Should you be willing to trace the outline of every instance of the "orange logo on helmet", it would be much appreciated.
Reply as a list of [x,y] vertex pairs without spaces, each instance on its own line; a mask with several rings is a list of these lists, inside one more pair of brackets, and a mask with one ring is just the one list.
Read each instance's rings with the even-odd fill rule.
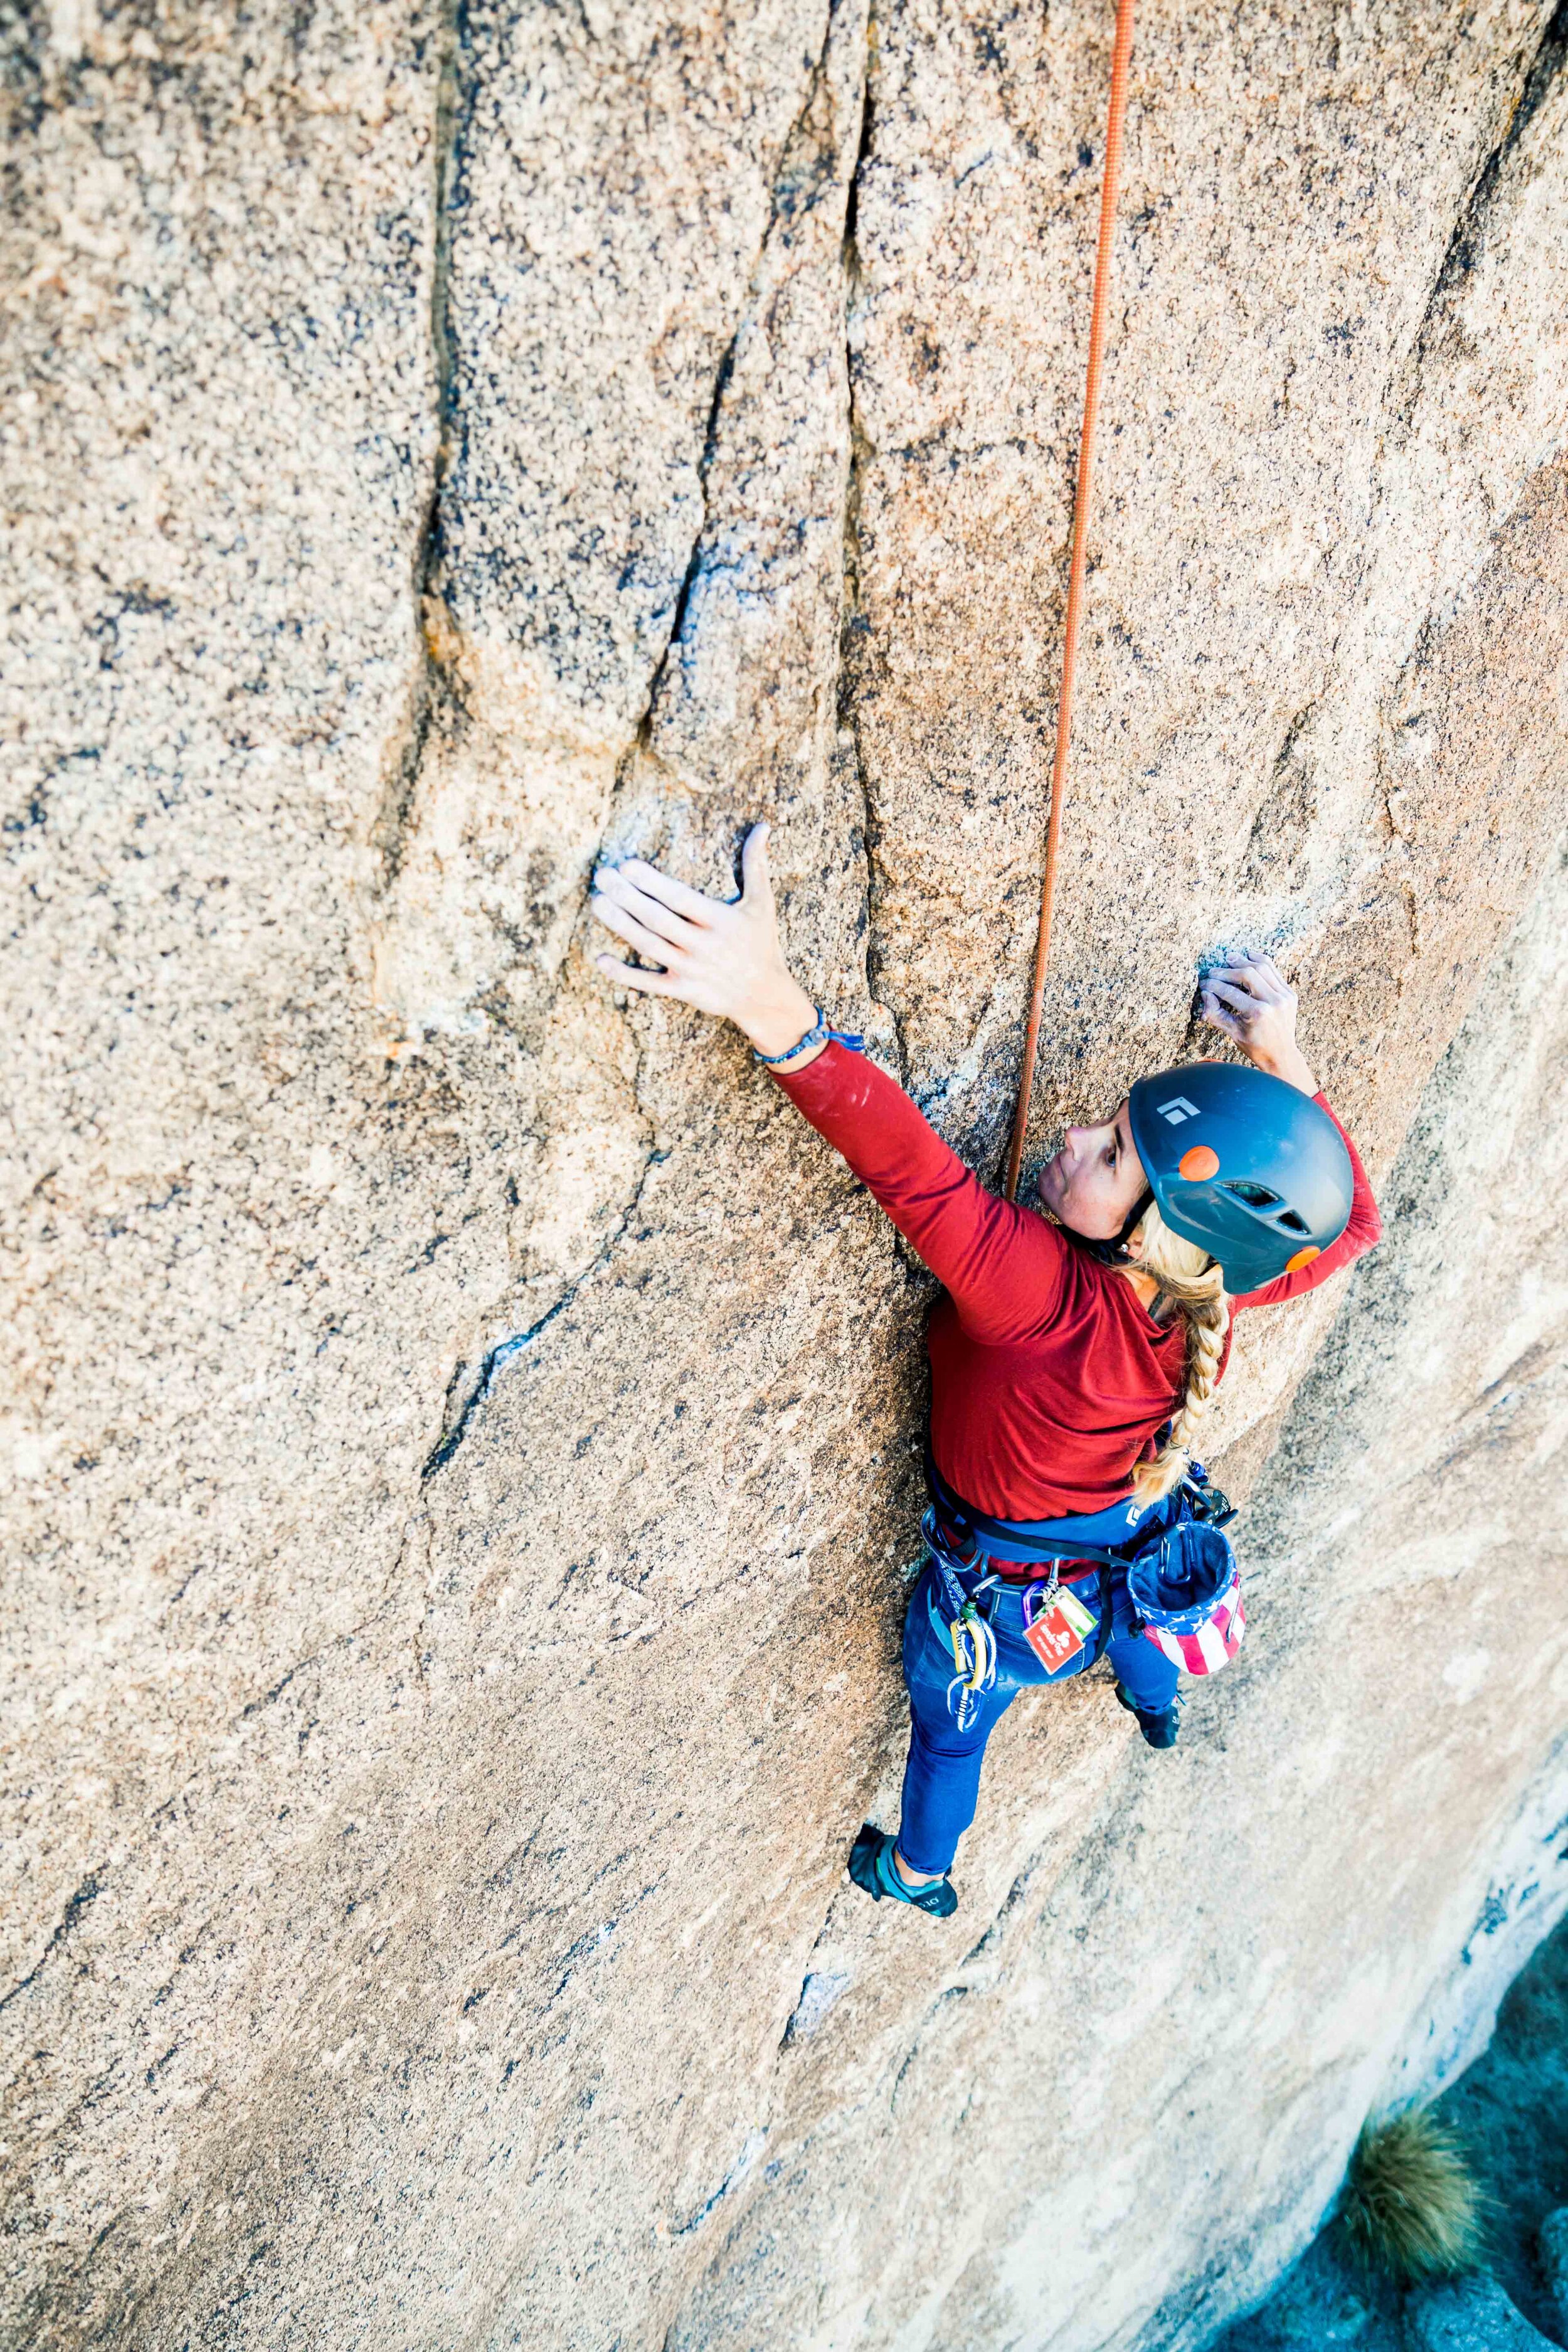
[[1220,1163],[1217,1153],[1207,1145],[1194,1145],[1184,1154],[1179,1163],[1179,1174],[1189,1181],[1201,1181],[1214,1177],[1218,1171]]
[[1318,1245],[1309,1245],[1295,1253],[1287,1262],[1285,1272],[1291,1273],[1303,1269],[1322,1254]]

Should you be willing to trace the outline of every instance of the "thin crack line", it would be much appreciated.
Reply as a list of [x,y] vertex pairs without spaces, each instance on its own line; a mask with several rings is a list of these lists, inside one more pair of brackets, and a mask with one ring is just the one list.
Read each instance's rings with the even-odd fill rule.
[[1418,365],[1425,357],[1429,326],[1441,299],[1474,268],[1487,220],[1503,170],[1546,98],[1555,78],[1568,59],[1568,0],[1560,0],[1543,26],[1520,83],[1519,91],[1502,131],[1481,164],[1457,218],[1414,344]]
[[683,633],[691,593],[701,569],[701,556],[711,519],[708,492],[709,478],[717,448],[724,396],[731,383],[741,339],[754,317],[761,293],[763,267],[784,208],[788,162],[820,92],[826,72],[835,11],[834,0],[830,0],[818,55],[808,77],[805,97],[783,140],[770,189],[769,215],[750,268],[735,325],[721,358],[710,399],[697,471],[702,509],[677,593],[669,631],[652,677],[632,748],[647,749],[652,715]]
[[[370,1612],[340,1634],[333,1635],[317,1649],[288,1666],[266,1690],[246,1703],[226,1724],[226,1736],[275,1701],[299,1675],[336,1650],[358,1639],[386,1606],[384,1597]],[[91,1868],[66,1904],[61,1916],[34,1968],[0,1998],[0,2013],[36,1980],[53,1954],[68,1939],[88,1907],[106,1890],[109,1881]],[[146,1818],[150,1824],[167,1817],[200,1775],[193,1770],[177,1789],[153,1805]]]
[[867,925],[866,970],[868,994],[891,1020],[900,1081],[907,1084],[911,1060],[901,1011],[883,991],[877,916],[880,883],[877,847],[880,830],[873,800],[858,710],[858,652],[869,634],[869,619],[864,608],[861,526],[865,475],[877,452],[863,426],[857,394],[857,372],[851,339],[851,315],[862,281],[858,236],[859,187],[875,136],[873,83],[877,40],[875,12],[868,6],[856,150],[848,184],[843,247],[844,334],[848,451],[843,513],[843,605],[837,703],[839,721],[850,737],[861,803]]
[[390,890],[406,857],[416,794],[439,706],[456,701],[451,673],[431,641],[428,607],[443,566],[443,503],[452,469],[456,396],[456,360],[450,312],[452,215],[463,112],[460,64],[465,40],[465,0],[442,0],[436,34],[437,71],[433,132],[433,245],[428,316],[436,432],[431,479],[412,559],[416,667],[405,733],[374,832],[382,857],[382,889]]
[[36,1981],[52,1955],[70,1937],[82,1915],[103,1890],[103,1883],[91,1870],[67,1901],[61,1916],[34,1967],[0,1999],[0,2013]]
[[477,1412],[488,1399],[500,1370],[528,1347],[572,1305],[584,1286],[606,1265],[640,1208],[644,1189],[653,1169],[669,1158],[668,1150],[654,1149],[646,1159],[635,1190],[617,1223],[591,1261],[569,1284],[559,1298],[525,1330],[509,1336],[486,1351],[478,1378],[423,1466],[420,1479],[422,1487],[450,1462],[466,1438]]

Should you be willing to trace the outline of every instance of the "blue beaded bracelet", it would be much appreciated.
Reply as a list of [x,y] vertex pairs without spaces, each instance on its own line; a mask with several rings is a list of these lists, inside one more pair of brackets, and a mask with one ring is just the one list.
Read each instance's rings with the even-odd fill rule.
[[821,1007],[816,1007],[815,1025],[786,1053],[774,1056],[765,1055],[753,1047],[754,1059],[771,1067],[789,1062],[809,1048],[826,1042],[836,1042],[851,1051],[861,1052],[864,1046],[863,1034],[837,1031],[826,1024]]

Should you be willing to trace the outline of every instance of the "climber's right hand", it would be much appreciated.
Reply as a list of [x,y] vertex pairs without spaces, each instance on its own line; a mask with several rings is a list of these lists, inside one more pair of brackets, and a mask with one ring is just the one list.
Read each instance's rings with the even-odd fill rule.
[[[734,1021],[762,1055],[784,1055],[816,1024],[816,1006],[789,972],[782,950],[766,849],[770,827],[764,822],[750,829],[742,850],[742,896],[729,902],[710,898],[639,859],[597,868],[590,907],[596,919],[647,961],[636,965],[603,953],[595,959],[598,968],[619,984],[646,994],[676,998],[707,1013]],[[816,1056],[816,1047],[790,1064],[792,1075]]]
[[1318,1084],[1296,1040],[1297,994],[1268,956],[1249,950],[1230,964],[1209,969],[1201,979],[1201,1019],[1232,1039],[1253,1066],[1312,1096]]

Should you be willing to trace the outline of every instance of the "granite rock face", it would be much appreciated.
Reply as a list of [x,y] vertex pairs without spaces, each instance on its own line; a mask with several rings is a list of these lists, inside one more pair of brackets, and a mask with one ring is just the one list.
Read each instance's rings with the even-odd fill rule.
[[1544,1234],[1564,1183],[1563,775],[1568,761],[1568,90],[1563,28],[1536,0],[1145,16],[1135,55],[1099,507],[1037,1138],[1188,1048],[1195,961],[1266,941],[1301,984],[1307,1046],[1384,1184],[1391,1239],[1349,1290],[1248,1322],[1216,1423],[1216,1468],[1250,1506],[1251,1635],[1170,1757],[1148,1757],[1098,1680],[1008,1719],[950,1924],[882,1916],[841,1883],[853,1828],[897,1792],[899,1616],[915,1538],[923,1277],[731,1037],[600,983],[582,918],[590,861],[635,847],[715,886],[748,819],[769,814],[798,967],[982,1164],[995,1166],[1016,1075],[1042,834],[1110,15],[829,5],[239,10],[216,0],[53,0],[7,48],[5,781],[8,1341],[5,2341],[30,2345],[1123,2346],[1198,2342],[1300,2249],[1379,2086],[1441,2075],[1562,1900],[1563,1283]]

